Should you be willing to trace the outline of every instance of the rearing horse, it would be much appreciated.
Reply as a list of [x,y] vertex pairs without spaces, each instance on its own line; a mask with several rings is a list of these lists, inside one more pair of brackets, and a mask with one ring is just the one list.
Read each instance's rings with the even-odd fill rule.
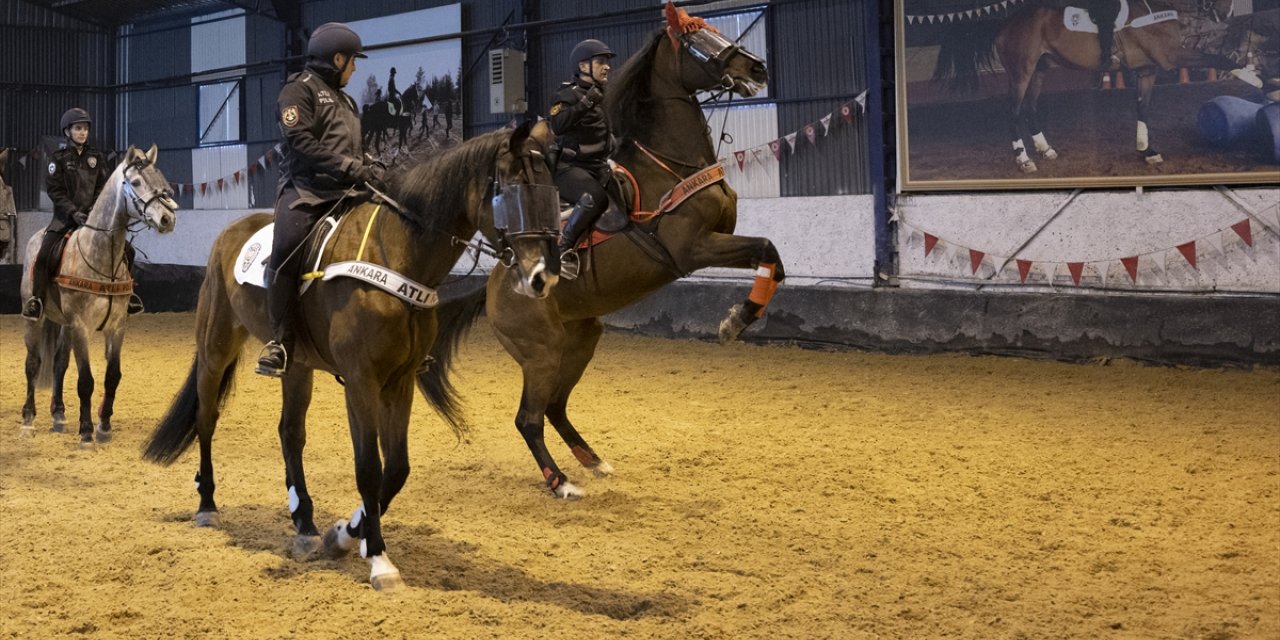
[[[502,249],[505,263],[512,266],[513,294],[544,297],[559,279],[546,268],[554,253],[556,194],[544,154],[551,136],[546,125],[524,125],[514,131],[503,130],[475,138],[410,169],[396,188],[403,210],[366,202],[343,214],[332,235],[322,254],[332,261],[302,295],[300,335],[295,359],[282,380],[283,404],[278,425],[291,517],[297,532],[295,555],[306,557],[323,545],[329,554],[347,553],[357,546],[371,565],[370,582],[379,591],[404,585],[388,556],[379,521],[409,476],[408,429],[415,379],[429,402],[460,436],[466,430],[447,377],[453,350],[467,324],[438,322],[433,289],[443,281],[477,228]],[[231,387],[242,346],[251,334],[265,342],[271,335],[265,304],[266,290],[257,285],[238,282],[237,271],[262,258],[246,242],[273,219],[259,213],[234,222],[215,240],[199,295],[196,322],[196,354],[188,378],[146,444],[144,456],[155,463],[172,464],[198,437],[201,457],[196,482],[201,501],[194,520],[199,527],[219,524],[211,449],[219,411]],[[349,520],[341,520],[320,540],[303,471],[305,424],[315,370],[331,373],[344,382],[360,502]],[[507,234],[497,233],[493,218],[495,208],[505,213]]]
[[[619,236],[594,247],[579,279],[560,282],[550,297],[534,300],[510,294],[511,271],[498,265],[488,278],[487,313],[500,342],[523,369],[523,390],[515,422],[553,495],[564,498],[584,495],[557,466],[543,440],[544,419],[549,419],[581,464],[602,476],[613,469],[594,452],[569,420],[566,408],[570,395],[591,360],[604,327],[598,317],[628,306],[686,274],[707,267],[755,268],[755,285],[746,301],[733,307],[719,329],[722,341],[732,340],[762,313],[785,274],[776,248],[768,238],[735,236],[736,194],[723,180],[713,181],[667,212],[638,225],[649,240],[644,246]],[[658,211],[663,197],[692,175],[714,175],[719,168],[701,108],[694,94],[717,87],[752,96],[768,81],[764,63],[698,20],[667,4],[667,28],[660,31],[622,67],[607,91],[606,108],[623,143],[615,159],[636,177],[640,209]]]
[[[1050,161],[1059,156],[1045,137],[1037,108],[1044,72],[1052,63],[1071,68],[1098,71],[1133,70],[1138,77],[1136,149],[1148,165],[1163,162],[1163,157],[1151,146],[1147,123],[1156,73],[1182,67],[1238,70],[1241,65],[1225,57],[1182,48],[1182,27],[1171,7],[1154,0],[1148,2],[1127,1],[1128,11],[1124,26],[1115,31],[1114,53],[1109,67],[1101,69],[1099,40],[1096,33],[1068,30],[1064,14],[1068,11],[1084,12],[1075,7],[1057,8],[1034,4],[1024,5],[1004,21],[969,21],[947,34],[940,49],[934,78],[963,93],[977,89],[979,70],[992,71],[993,49],[1007,74],[1013,150],[1021,172],[1034,173],[1038,168],[1025,149],[1024,135],[1029,135],[1039,156]],[[1202,10],[1216,20],[1230,15],[1232,0],[1208,0]]]
[[[125,261],[124,248],[128,224],[136,221],[163,234],[174,230],[178,205],[172,198],[167,180],[155,165],[157,150],[154,144],[146,154],[131,146],[105,184],[84,224],[69,235],[55,283],[46,291],[43,315],[25,328],[27,393],[23,411],[22,435],[32,436],[36,413],[33,390],[53,384],[51,407],[54,432],[63,430],[63,381],[68,364],[67,341],[75,355],[78,373],[79,435],[83,447],[93,446],[95,431],[91,413],[94,378],[90,369],[88,345],[90,334],[98,330],[104,336],[106,365],[105,386],[96,433],[99,442],[109,442],[116,391],[121,378],[120,356],[127,322],[127,302],[133,283]],[[28,243],[22,283],[22,299],[29,297],[34,264],[44,231],[33,234]]]

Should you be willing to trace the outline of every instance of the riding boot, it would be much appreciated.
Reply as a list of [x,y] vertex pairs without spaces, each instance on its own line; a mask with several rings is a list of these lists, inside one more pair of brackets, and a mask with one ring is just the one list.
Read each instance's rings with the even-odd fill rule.
[[[132,245],[126,241],[124,252],[126,267],[130,275],[130,279],[135,279],[133,273],[136,255],[136,251]],[[127,313],[131,315],[143,312],[145,308],[140,298],[137,293],[132,293],[129,299]]]
[[571,213],[561,232],[558,244],[558,249],[561,255],[561,266],[560,277],[566,280],[573,280],[578,277],[580,269],[580,262],[576,246],[583,235],[589,231],[599,214],[596,210],[594,199],[591,194],[583,194]]
[[61,234],[57,232],[46,231],[34,262],[31,275],[32,279],[32,296],[26,300],[21,314],[23,318],[33,321],[37,320],[43,315],[43,299],[46,291],[49,278],[49,254]]
[[268,269],[267,309],[274,339],[265,345],[259,357],[256,372],[263,375],[279,377],[285,373],[290,362],[289,352],[293,350],[294,338],[293,327],[297,313],[298,302],[295,280],[272,269]]

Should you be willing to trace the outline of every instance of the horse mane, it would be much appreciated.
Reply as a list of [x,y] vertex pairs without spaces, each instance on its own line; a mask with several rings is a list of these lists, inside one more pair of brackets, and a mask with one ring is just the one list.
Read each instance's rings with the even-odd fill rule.
[[420,235],[428,235],[447,228],[449,222],[468,211],[467,196],[470,190],[465,187],[482,175],[487,180],[498,149],[510,134],[509,130],[502,129],[473,138],[460,145],[417,164],[392,181],[390,192],[404,208],[397,213]]
[[651,98],[650,77],[652,73],[658,45],[666,40],[666,30],[660,29],[651,38],[648,43],[626,61],[615,78],[611,80],[605,98],[605,107],[615,134],[622,139],[633,138],[641,132],[650,129],[653,110],[640,106]]

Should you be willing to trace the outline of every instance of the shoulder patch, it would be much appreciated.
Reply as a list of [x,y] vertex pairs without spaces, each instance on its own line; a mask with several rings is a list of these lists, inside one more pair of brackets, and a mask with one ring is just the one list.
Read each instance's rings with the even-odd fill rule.
[[52,175],[56,172],[56,163],[54,162],[50,162],[48,166],[48,172],[51,176]]
[[295,104],[287,107],[282,111],[281,116],[282,123],[287,127],[293,127],[298,123],[299,117],[299,109]]
[[558,102],[552,106],[550,110],[549,115],[554,116],[558,114],[562,109],[564,107],[564,103]]
[[96,156],[90,155],[87,159],[88,168],[92,169],[96,168],[98,161]]

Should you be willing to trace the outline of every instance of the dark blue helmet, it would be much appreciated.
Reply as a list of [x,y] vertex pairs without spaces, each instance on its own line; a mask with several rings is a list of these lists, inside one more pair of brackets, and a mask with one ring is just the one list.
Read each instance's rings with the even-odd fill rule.
[[368,58],[362,53],[363,47],[360,37],[349,27],[342,23],[331,22],[320,25],[313,31],[307,47],[308,56],[327,62],[331,61],[334,54],[339,53],[360,58]]
[[596,56],[602,55],[611,58],[617,55],[604,43],[595,39],[587,39],[578,43],[572,50],[570,55],[572,67],[576,70],[580,62],[588,61]]
[[88,112],[84,109],[77,107],[67,110],[62,116],[60,122],[60,129],[65,132],[68,128],[74,124],[82,122],[90,125],[92,121]]

